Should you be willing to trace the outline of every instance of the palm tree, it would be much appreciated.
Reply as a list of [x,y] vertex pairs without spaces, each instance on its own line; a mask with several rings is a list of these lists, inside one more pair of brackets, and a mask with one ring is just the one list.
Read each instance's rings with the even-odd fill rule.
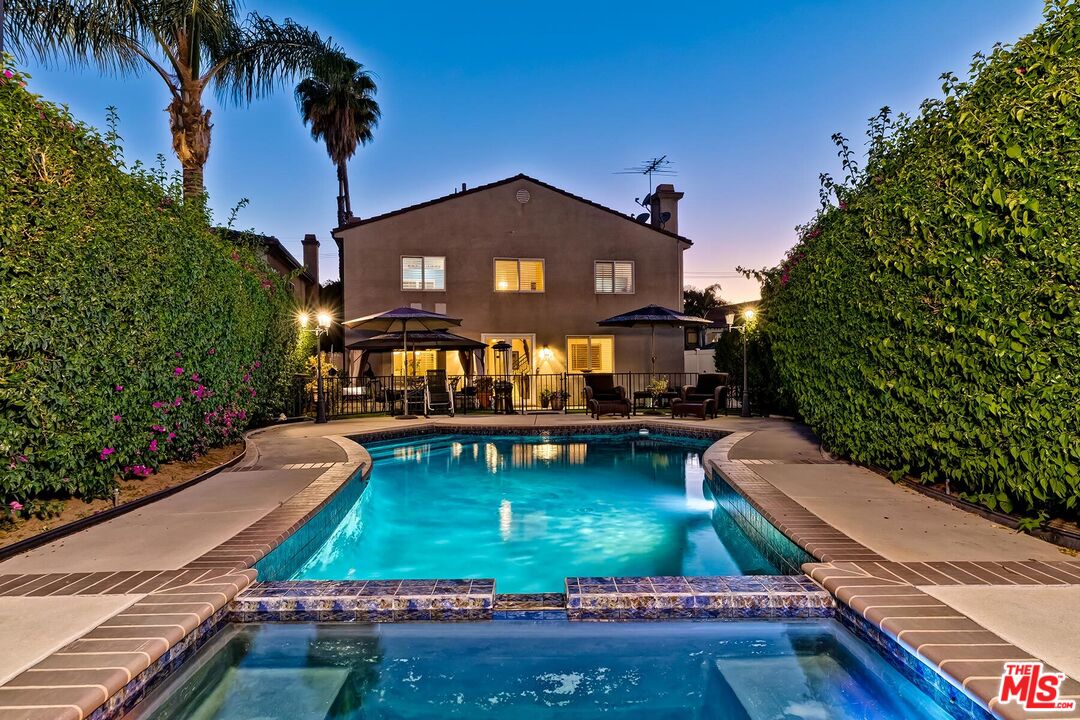
[[725,304],[724,300],[720,296],[721,287],[718,282],[702,289],[691,287],[684,288],[683,296],[684,300],[683,312],[698,317],[707,317],[707,313]]
[[171,96],[168,112],[174,150],[182,166],[185,198],[197,198],[204,194],[204,168],[210,151],[211,113],[203,105],[203,92],[212,85],[220,100],[246,103],[268,94],[297,75],[320,71],[346,60],[331,40],[288,19],[281,23],[253,12],[242,17],[238,0],[8,0],[12,44],[46,61],[57,55],[74,64],[90,63],[120,74],[134,73],[147,65],[164,80]]
[[311,126],[312,137],[325,143],[327,154],[336,166],[339,186],[338,199],[338,224],[342,225],[353,216],[352,212],[347,171],[347,164],[360,145],[365,145],[373,140],[373,132],[380,118],[380,110],[374,96],[377,91],[375,82],[359,62],[350,61],[346,66],[305,79],[296,86],[295,95],[304,124]]

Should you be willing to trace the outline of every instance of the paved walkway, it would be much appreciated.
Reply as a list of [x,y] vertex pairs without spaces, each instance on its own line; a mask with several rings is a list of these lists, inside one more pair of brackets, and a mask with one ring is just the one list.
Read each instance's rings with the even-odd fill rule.
[[[533,416],[459,416],[452,419],[401,421],[385,418],[336,421],[322,426],[306,423],[264,429],[251,434],[249,452],[241,464],[186,491],[0,564],[0,647],[20,649],[0,655],[0,683],[144,597],[163,582],[197,567],[208,551],[268,514],[348,459],[337,438],[364,431],[435,423],[440,426],[484,424],[537,426],[594,423],[583,416],[554,414]],[[991,573],[977,583],[971,581],[986,568],[974,562],[1055,561],[1075,559],[1060,549],[890,483],[875,473],[831,460],[820,452],[816,439],[802,426],[776,419],[724,417],[704,423],[637,416],[633,421],[705,425],[739,433],[740,440],[729,448],[728,456],[752,472],[758,480],[869,550],[848,560],[870,560],[896,574],[912,573],[917,565],[935,582],[909,582],[1026,651],[1080,676],[1080,643],[1075,633],[1025,629],[1024,622],[1074,628],[1079,580],[1031,583]],[[28,573],[47,577],[19,589],[18,575]],[[866,573],[855,561],[842,572]]]

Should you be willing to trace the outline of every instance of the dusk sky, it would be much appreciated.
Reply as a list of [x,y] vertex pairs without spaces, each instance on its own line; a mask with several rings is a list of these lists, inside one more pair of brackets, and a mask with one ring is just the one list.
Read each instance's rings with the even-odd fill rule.
[[[250,0],[246,6],[279,19],[289,17],[331,36],[376,75],[383,118],[374,143],[360,150],[350,166],[354,213],[364,217],[447,194],[464,181],[471,187],[523,172],[626,213],[639,211],[633,200],[648,191],[645,177],[613,174],[653,156],[668,155],[679,175],[667,180],[686,193],[680,208],[680,232],[696,242],[686,257],[686,283],[700,286],[719,281],[728,300],[757,298],[757,285],[735,276],[734,267],[774,265],[794,242],[794,226],[810,218],[816,207],[819,171],[839,173],[830,134],[840,130],[862,147],[865,120],[883,106],[914,112],[924,97],[941,95],[939,75],[946,69],[965,74],[972,54],[1029,32],[1041,19],[1042,0],[792,0],[658,4],[654,2],[430,3],[297,2]],[[323,280],[336,276],[336,250],[329,233],[335,222],[336,179],[326,153],[301,124],[290,87],[248,107],[219,107],[211,96],[214,130],[206,183],[219,220],[244,196],[251,200],[236,224],[280,237],[298,258],[303,233],[316,232],[322,241]],[[127,159],[151,162],[162,153],[176,169],[167,128],[165,86],[149,70],[134,78],[100,77],[95,69],[44,68],[31,64],[32,90],[69,106],[83,120],[103,128],[106,105],[118,106]]]

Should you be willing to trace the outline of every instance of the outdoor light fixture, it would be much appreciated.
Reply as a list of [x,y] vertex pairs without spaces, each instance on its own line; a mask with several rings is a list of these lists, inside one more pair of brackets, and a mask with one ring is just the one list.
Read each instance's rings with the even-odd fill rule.
[[756,313],[754,308],[746,308],[743,312],[744,319],[743,330],[743,387],[740,416],[743,417],[751,417],[749,397],[747,364],[748,330],[749,323],[753,321]]
[[[317,376],[316,423],[326,423],[327,419],[323,377],[321,349],[318,345],[318,340],[323,334],[327,334],[333,322],[333,317],[329,312],[319,311],[316,315],[316,325],[309,330],[315,334],[317,341],[316,353],[317,357]],[[297,321],[302,331],[308,330],[311,319],[310,314],[302,311],[297,317]]]
[[553,352],[550,348],[546,347],[541,348],[539,352],[539,357],[541,361],[550,361],[553,357]]

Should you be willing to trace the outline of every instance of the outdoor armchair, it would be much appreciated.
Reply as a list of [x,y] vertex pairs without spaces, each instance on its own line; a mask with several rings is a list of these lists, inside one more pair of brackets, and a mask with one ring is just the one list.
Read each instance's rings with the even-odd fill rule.
[[729,389],[727,384],[729,375],[725,373],[703,373],[698,376],[697,384],[683,386],[679,397],[683,402],[698,403],[708,400],[712,401],[711,413],[713,418],[717,417],[717,412],[721,407],[726,412]]
[[631,406],[624,387],[615,384],[614,376],[609,373],[591,373],[586,375],[584,392],[587,409],[594,418],[599,419],[600,414],[621,414],[629,417],[631,410]]

